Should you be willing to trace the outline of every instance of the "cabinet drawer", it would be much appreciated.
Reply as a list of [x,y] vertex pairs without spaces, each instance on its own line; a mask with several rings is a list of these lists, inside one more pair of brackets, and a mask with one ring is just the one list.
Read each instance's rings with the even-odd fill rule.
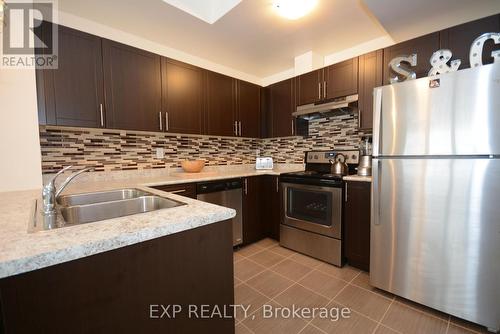
[[156,186],[152,187],[152,188],[171,193],[174,193],[183,196],[191,198],[196,199],[196,183],[189,183],[185,184],[180,184],[168,185]]

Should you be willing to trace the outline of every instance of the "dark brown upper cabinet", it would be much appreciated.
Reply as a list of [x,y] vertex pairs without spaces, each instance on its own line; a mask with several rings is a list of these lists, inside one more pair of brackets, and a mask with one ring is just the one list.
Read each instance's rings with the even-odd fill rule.
[[225,136],[237,136],[236,108],[235,79],[215,72],[205,71],[206,75],[206,90],[205,114],[206,134],[210,135]]
[[358,91],[358,57],[357,57],[326,67],[323,72],[324,77],[323,88],[323,99],[334,99],[340,97],[356,94]]
[[[62,26],[58,26],[59,40],[58,69],[50,70],[36,70],[39,111],[39,124],[87,127],[103,127],[105,122],[104,115],[103,77],[101,47],[101,38]],[[44,22],[41,27],[41,34],[51,30],[52,23]]]
[[164,130],[168,132],[177,133],[202,134],[203,130],[203,71],[201,68],[170,59],[163,57],[162,62],[162,121],[164,121]]
[[357,57],[326,67],[322,69],[303,74],[297,77],[297,104],[301,105],[313,103],[325,100],[333,99],[349,95],[356,94],[358,89],[358,58]]
[[373,129],[373,91],[375,87],[383,86],[382,72],[383,72],[383,50],[378,50],[359,57],[359,69],[358,92],[359,96],[358,103],[359,118],[358,119],[358,125],[360,129]]
[[[469,51],[473,41],[482,34],[490,32],[500,32],[500,15],[494,15],[474,21],[463,24],[444,30],[440,32],[440,48],[445,49],[450,49],[453,55],[451,59],[461,59],[461,64],[459,69],[463,69],[470,68],[469,57]],[[484,44],[483,59],[483,64],[488,64],[493,62],[493,58],[491,56],[491,52],[495,50],[500,50],[500,45],[496,45],[490,40]]]
[[297,77],[297,104],[301,105],[313,103],[319,101],[323,99],[323,93],[322,89],[323,79],[323,69],[319,69],[321,70],[317,70],[303,74]]
[[164,127],[161,115],[161,56],[146,51],[108,40],[102,39],[104,77],[106,98],[106,126],[110,128],[152,131],[162,131]]
[[260,137],[261,93],[261,87],[257,85],[248,82],[237,80],[236,90],[237,102],[237,110],[238,136],[256,138]]
[[435,32],[427,35],[403,42],[384,49],[384,59],[383,64],[384,68],[383,73],[383,81],[384,85],[390,84],[390,77],[396,75],[389,68],[389,62],[395,57],[404,55],[417,54],[417,65],[411,68],[416,74],[417,78],[426,77],[430,68],[431,68],[429,61],[432,54],[439,49],[439,32]]
[[295,121],[292,115],[296,108],[295,97],[295,78],[290,79],[279,82],[266,87],[268,100],[267,105],[268,121],[271,123],[267,125],[268,131],[267,136],[272,137],[282,137],[295,135]]

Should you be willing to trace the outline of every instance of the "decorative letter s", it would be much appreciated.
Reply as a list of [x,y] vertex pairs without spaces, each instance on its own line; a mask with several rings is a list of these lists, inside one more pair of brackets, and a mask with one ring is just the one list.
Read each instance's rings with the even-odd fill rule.
[[[410,54],[412,55],[399,56],[392,59],[389,63],[389,68],[397,74],[396,76],[390,78],[390,84],[400,82],[407,80],[411,80],[416,78],[415,72],[410,70],[409,68],[403,67],[401,63],[404,62],[408,63],[412,66],[417,66],[417,54]],[[398,77],[401,76],[401,80],[400,77]]]

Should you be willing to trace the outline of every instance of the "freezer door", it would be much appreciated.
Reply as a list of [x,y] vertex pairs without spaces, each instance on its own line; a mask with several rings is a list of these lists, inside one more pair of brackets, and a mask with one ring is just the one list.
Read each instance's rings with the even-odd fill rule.
[[[374,89],[374,156],[467,155],[479,155],[500,154],[500,84],[500,63],[427,78],[423,78],[390,85]],[[440,85],[431,89],[430,85]]]
[[500,193],[500,159],[374,159],[373,166],[370,281],[372,285],[461,318],[493,328],[500,328],[500,207],[498,197]]

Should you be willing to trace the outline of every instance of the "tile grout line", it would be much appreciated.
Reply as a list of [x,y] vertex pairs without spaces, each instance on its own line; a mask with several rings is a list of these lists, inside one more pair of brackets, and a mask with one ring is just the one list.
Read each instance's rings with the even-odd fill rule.
[[[384,325],[382,323],[382,322],[389,311],[394,302],[395,298],[394,296],[391,301],[391,302],[386,310],[380,319],[377,323],[377,324],[372,334],[375,334],[378,329],[381,326],[386,326]],[[385,327],[387,327],[391,329],[392,331],[392,328],[388,326]],[[401,332],[397,331],[395,331],[399,333]]]
[[[334,300],[349,284],[348,282],[343,288],[339,290],[335,296],[331,299],[321,294],[317,293],[318,295],[325,297],[328,301],[328,302],[325,306],[325,307],[334,301]],[[314,318],[310,320],[306,325],[299,333],[301,332],[310,324],[314,326],[312,323],[313,320],[314,322]],[[361,272],[358,273],[358,274],[351,279],[351,281],[353,280],[361,274]],[[307,288],[308,287],[302,286],[305,288],[315,293],[316,293],[316,292],[312,290]],[[300,285],[301,284],[297,282],[297,284],[298,284]]]

